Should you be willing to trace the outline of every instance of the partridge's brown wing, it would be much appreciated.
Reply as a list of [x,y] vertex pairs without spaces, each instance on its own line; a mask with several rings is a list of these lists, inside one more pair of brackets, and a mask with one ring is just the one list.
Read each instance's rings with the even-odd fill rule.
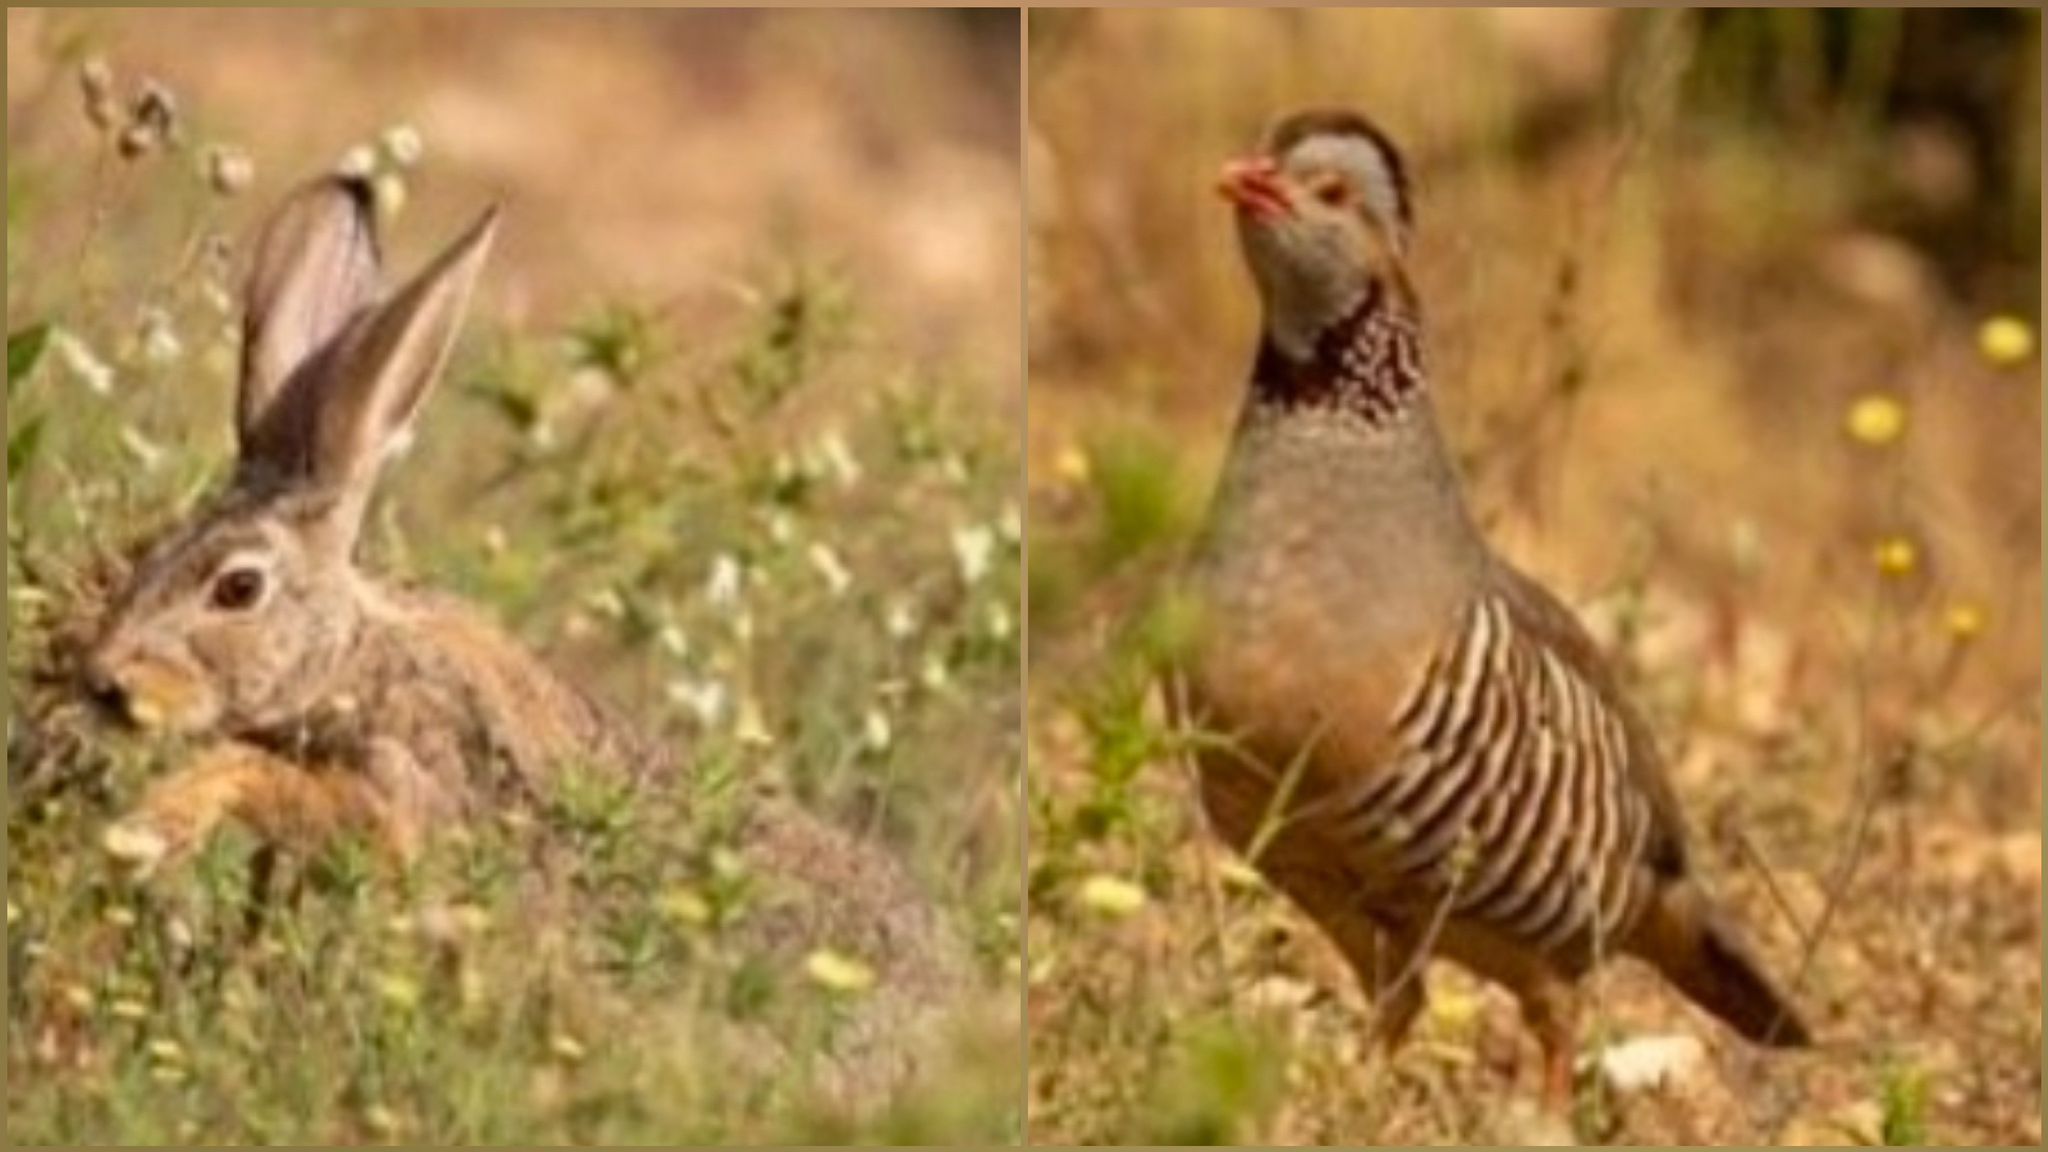
[[1626,734],[1628,776],[1650,808],[1651,828],[1644,850],[1644,862],[1661,876],[1678,877],[1688,872],[1686,827],[1675,795],[1666,777],[1664,763],[1650,730],[1609,669],[1608,662],[1574,613],[1543,587],[1502,560],[1495,563],[1492,575],[1493,590],[1507,608],[1515,627],[1528,639],[1541,644],[1596,692],[1605,708],[1621,723]]

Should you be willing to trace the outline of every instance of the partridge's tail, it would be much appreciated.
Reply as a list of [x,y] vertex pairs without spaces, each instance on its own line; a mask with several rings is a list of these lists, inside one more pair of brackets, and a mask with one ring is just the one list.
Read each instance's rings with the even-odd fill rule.
[[1811,1046],[1812,1036],[1795,1009],[1766,974],[1745,941],[1711,900],[1689,881],[1668,884],[1648,911],[1637,937],[1635,951],[1661,971],[1680,991],[1752,1042],[1771,1047],[1790,1048]]

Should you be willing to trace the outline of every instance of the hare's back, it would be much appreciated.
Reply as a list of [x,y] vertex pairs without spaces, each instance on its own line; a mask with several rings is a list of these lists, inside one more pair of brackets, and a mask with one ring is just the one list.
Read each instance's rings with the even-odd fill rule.
[[544,775],[566,764],[642,775],[656,766],[658,754],[622,717],[570,680],[554,671],[524,644],[469,605],[452,597],[430,592],[409,592],[393,599],[387,642],[434,654],[429,666],[418,673],[436,682],[417,685],[420,691],[445,695],[453,689],[471,715],[467,718],[501,756],[507,757],[522,774]]

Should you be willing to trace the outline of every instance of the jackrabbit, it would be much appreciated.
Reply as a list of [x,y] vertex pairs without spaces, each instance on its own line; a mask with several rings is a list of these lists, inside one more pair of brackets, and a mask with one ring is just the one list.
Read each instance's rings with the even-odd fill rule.
[[[475,816],[534,801],[551,774],[566,765],[621,774],[637,786],[690,787],[661,750],[468,608],[448,598],[384,585],[356,566],[358,535],[382,463],[404,436],[447,359],[498,223],[490,210],[403,289],[380,300],[378,244],[369,190],[359,181],[330,176],[289,195],[260,234],[248,280],[236,424],[238,463],[226,490],[145,554],[84,662],[85,690],[103,711],[132,725],[190,739],[201,749],[104,833],[105,850],[141,874],[191,855],[224,823],[238,822],[267,844],[302,849],[343,831],[363,835],[399,861],[413,858],[428,839]],[[879,849],[828,826],[788,800],[763,797],[742,818],[738,851],[753,870],[798,893],[789,905],[743,922],[748,944],[791,963],[820,946],[859,955],[879,976],[841,1048],[852,1083],[885,1085],[912,1065],[915,1039],[965,984],[964,950],[896,862]]]

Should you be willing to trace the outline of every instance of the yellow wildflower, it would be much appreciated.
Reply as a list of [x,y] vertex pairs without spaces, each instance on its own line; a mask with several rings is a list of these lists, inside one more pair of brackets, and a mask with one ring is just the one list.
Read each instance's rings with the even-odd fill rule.
[[874,986],[876,975],[872,968],[858,960],[828,949],[820,949],[810,954],[806,961],[806,973],[813,982],[833,992],[845,994],[856,994],[865,992]]
[[363,1111],[363,1124],[375,1135],[388,1137],[396,1133],[401,1127],[401,1120],[392,1110],[381,1104],[372,1104]]
[[1078,891],[1078,900],[1082,906],[1094,912],[1113,918],[1126,918],[1142,910],[1148,901],[1148,895],[1142,887],[1132,882],[1110,875],[1095,875],[1083,882]]
[[679,888],[663,896],[659,902],[659,909],[665,917],[675,923],[687,926],[702,926],[708,924],[713,917],[713,907],[701,894],[686,888]]
[[1085,450],[1077,446],[1068,446],[1059,452],[1055,461],[1055,473],[1061,480],[1070,485],[1077,486],[1086,483],[1090,476],[1092,469],[1090,458]]
[[405,976],[393,974],[384,976],[377,984],[377,995],[386,1005],[401,1012],[408,1011],[418,1006],[422,997],[422,990],[417,982]]
[[1873,557],[1878,570],[1886,576],[1901,577],[1911,574],[1918,566],[1918,551],[1912,542],[1902,537],[1894,536],[1880,541],[1874,550]]
[[1980,352],[1989,363],[2001,368],[2011,368],[2023,364],[2033,355],[2035,348],[2035,336],[2032,328],[2024,319],[2007,314],[1991,317],[1981,325],[1978,335]]
[[1864,444],[1880,447],[1894,443],[1903,435],[1906,424],[1906,409],[1900,401],[1887,394],[1871,393],[1857,399],[1848,410],[1846,428],[1852,438]]

